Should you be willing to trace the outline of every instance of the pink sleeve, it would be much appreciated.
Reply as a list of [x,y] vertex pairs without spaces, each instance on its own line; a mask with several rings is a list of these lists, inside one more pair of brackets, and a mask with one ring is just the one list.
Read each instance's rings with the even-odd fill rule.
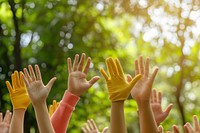
[[55,133],[66,133],[68,125],[70,118],[71,118],[72,112],[75,108],[76,105],[80,98],[77,96],[67,91],[66,91],[58,107],[54,113],[53,114],[51,118],[51,122],[53,127],[55,131]]

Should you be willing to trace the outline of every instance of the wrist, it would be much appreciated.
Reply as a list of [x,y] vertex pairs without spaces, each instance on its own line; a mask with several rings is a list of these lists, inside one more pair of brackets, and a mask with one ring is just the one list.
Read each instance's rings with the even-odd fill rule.
[[66,90],[62,99],[61,103],[64,103],[69,105],[73,107],[76,105],[80,98],[80,97],[76,95],[73,93],[71,93],[68,89],[67,92]]

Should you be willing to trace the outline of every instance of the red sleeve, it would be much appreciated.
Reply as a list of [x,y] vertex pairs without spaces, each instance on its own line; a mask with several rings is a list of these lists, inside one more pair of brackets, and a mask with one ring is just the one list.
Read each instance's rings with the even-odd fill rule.
[[51,118],[51,122],[54,129],[55,133],[66,133],[69,121],[71,117],[72,113],[75,108],[76,105],[80,98],[77,96],[67,91],[66,91],[58,107],[54,113],[53,114]]

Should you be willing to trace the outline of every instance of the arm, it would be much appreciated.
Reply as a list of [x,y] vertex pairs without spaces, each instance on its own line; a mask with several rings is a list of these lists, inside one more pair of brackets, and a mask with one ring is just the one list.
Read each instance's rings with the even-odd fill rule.
[[12,115],[12,113],[8,110],[6,113],[4,118],[3,119],[3,115],[4,114],[0,113],[0,133],[9,133],[10,123]]
[[38,65],[35,65],[35,73],[31,65],[28,66],[29,72],[25,67],[24,70],[24,76],[23,74],[24,79],[30,99],[34,108],[37,122],[39,129],[40,133],[54,133],[54,130],[51,124],[46,103],[46,98],[47,98],[53,84],[56,79],[55,77],[51,79],[47,85],[44,85],[42,79],[40,71]]
[[138,60],[135,61],[135,72],[136,74],[140,74],[143,76],[136,84],[132,89],[131,91],[131,95],[136,101],[138,106],[139,112],[140,130],[141,133],[149,133],[150,130],[152,133],[156,133],[158,132],[157,127],[153,114],[150,104],[150,98],[152,86],[153,82],[158,70],[158,68],[154,69],[153,73],[150,77],[149,74],[149,58],[147,58],[145,64],[144,63],[142,55],[140,58],[140,64],[138,64]]
[[8,89],[10,94],[10,98],[13,106],[13,116],[11,121],[10,130],[9,132],[12,133],[23,133],[24,119],[25,112],[27,108],[30,103],[30,100],[27,92],[26,89],[23,79],[22,74],[22,72],[18,73],[18,71],[16,71],[11,75],[12,83],[12,87],[9,81],[6,81],[6,85]]
[[91,60],[91,59],[89,56],[87,60],[84,69],[83,67],[86,54],[85,56],[84,52],[81,57],[80,62],[78,62],[79,58],[79,56],[77,53],[75,56],[74,62],[72,67],[71,59],[69,57],[68,60],[68,70],[69,74],[68,81],[68,89],[66,90],[64,95],[57,109],[51,118],[51,122],[53,126],[56,133],[65,133],[67,129],[69,121],[71,117],[72,113],[75,108],[76,105],[79,100],[81,95],[85,92],[95,83],[99,80],[99,76],[95,76],[91,78],[88,82],[86,78],[88,73]]
[[167,108],[166,108],[164,112],[162,109],[162,105],[161,107],[162,101],[162,93],[160,92],[156,93],[158,92],[154,89],[151,94],[151,101],[150,99],[151,103],[151,106],[155,120],[156,120],[157,126],[159,126],[161,122],[165,120],[171,110],[173,105],[171,104],[169,104]]
[[128,82],[127,82],[122,68],[120,63],[118,59],[108,58],[106,61],[107,68],[109,75],[109,77],[103,69],[100,70],[106,81],[109,95],[109,98],[111,102],[111,116],[110,120],[111,120],[110,128],[110,132],[113,133],[119,132],[122,133],[127,133],[126,128],[124,116],[124,101],[126,100],[130,93],[131,89],[135,84],[141,77],[141,75],[137,75],[132,81]]

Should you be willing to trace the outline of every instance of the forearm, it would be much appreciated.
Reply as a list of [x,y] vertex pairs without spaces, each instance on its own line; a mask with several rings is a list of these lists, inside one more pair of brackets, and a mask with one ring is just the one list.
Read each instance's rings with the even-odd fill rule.
[[73,111],[74,110],[77,103],[80,98],[77,96],[67,91],[66,91],[58,107],[54,113],[51,118],[51,122],[56,133],[66,133],[69,122]]
[[158,133],[156,121],[155,121],[152,111],[149,101],[145,102],[140,102],[138,105],[139,109],[139,113],[140,129],[140,133],[149,133],[150,130],[153,133]]
[[54,130],[50,121],[50,118],[49,117],[47,108],[46,103],[43,103],[39,104],[34,106],[34,107],[36,118],[40,133],[54,133]]
[[24,121],[25,109],[15,109],[13,112],[13,114],[10,127],[9,133],[23,133]]
[[117,132],[121,133],[125,133],[127,132],[126,127],[124,116],[124,101],[119,101],[115,102],[112,102],[111,105],[111,116],[110,120],[111,118],[110,122],[111,120],[110,131],[112,133],[117,133]]

